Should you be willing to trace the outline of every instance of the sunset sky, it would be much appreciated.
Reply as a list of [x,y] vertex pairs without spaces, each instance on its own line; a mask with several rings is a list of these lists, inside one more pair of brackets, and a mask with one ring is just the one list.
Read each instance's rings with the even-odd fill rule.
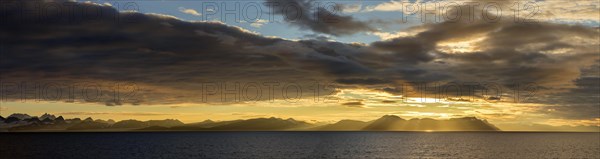
[[600,130],[600,3],[596,0],[570,1],[436,1],[344,0],[330,1],[284,0],[195,1],[185,0],[119,1],[32,1],[6,3],[1,5],[0,45],[1,115],[5,117],[13,113],[25,113],[38,116],[45,113],[72,117],[123,120],[178,119],[187,123],[207,120],[228,120],[267,117],[292,118],[314,123],[333,122],[344,119],[369,121],[390,113],[407,119],[414,118],[447,119],[461,117],[475,117],[486,120],[504,130]]

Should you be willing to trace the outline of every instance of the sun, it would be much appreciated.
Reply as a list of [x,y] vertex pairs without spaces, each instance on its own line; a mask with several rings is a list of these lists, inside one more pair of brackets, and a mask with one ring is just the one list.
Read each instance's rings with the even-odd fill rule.
[[437,44],[436,48],[440,51],[453,54],[460,53],[470,53],[474,52],[481,51],[479,47],[477,47],[477,43],[481,42],[486,39],[483,37],[478,37],[480,38],[475,38],[466,40],[462,40],[456,41],[457,40],[447,41],[443,41]]

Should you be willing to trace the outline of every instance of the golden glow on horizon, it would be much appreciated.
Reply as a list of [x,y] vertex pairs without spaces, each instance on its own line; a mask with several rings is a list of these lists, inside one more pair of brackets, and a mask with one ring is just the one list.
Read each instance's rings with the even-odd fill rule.
[[[289,103],[283,100],[218,104],[194,103],[164,105],[118,106],[106,106],[102,104],[85,103],[35,102],[30,103],[12,102],[2,102],[2,115],[7,116],[12,113],[26,113],[39,116],[44,113],[48,113],[65,116],[65,118],[84,118],[124,120],[129,119],[145,120],[168,119],[178,119],[185,123],[199,122],[209,119],[218,121],[267,117],[292,118],[313,123],[330,123],[345,119],[370,121],[389,114],[397,115],[405,119],[420,118],[430,118],[439,120],[464,117],[476,117],[487,120],[504,130],[523,130],[517,125],[525,125],[542,124],[554,126],[599,126],[600,119],[592,120],[566,120],[538,113],[546,109],[543,104],[502,102],[490,103],[482,100],[478,101],[458,101],[451,99],[405,97],[381,91],[361,88],[357,89],[339,89],[336,94],[332,95],[333,100],[325,102],[321,101],[315,102],[311,97],[295,103]],[[345,103],[359,101],[360,107],[344,105]]]

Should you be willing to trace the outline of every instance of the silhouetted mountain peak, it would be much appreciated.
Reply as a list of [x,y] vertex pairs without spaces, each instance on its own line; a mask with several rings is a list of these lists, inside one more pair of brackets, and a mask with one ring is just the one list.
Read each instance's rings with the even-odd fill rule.
[[46,118],[42,120],[42,122],[47,123],[52,123],[55,121],[50,118]]
[[67,119],[64,121],[68,121],[70,123],[77,123],[81,122],[81,119],[79,118],[73,118],[71,119]]
[[113,128],[140,128],[147,127],[147,124],[141,121],[136,120],[132,119],[128,119],[130,120],[124,120],[117,122],[112,125]]
[[11,123],[21,121],[19,118],[11,116],[10,116],[4,120],[4,123]]
[[244,120],[234,121],[227,124],[220,125],[209,128],[215,130],[283,130],[294,129],[305,128],[311,125],[307,123],[302,121],[297,121],[293,119],[284,119],[273,117],[268,118],[257,118]]
[[14,117],[19,119],[20,120],[28,119],[32,117],[31,116],[27,114],[15,113],[13,114],[12,114],[9,116],[7,117]]
[[46,113],[44,113],[39,119],[43,121],[43,120],[48,119],[54,120],[56,117],[53,115]]
[[93,122],[94,120],[90,117],[89,117],[85,119],[84,118],[83,122]]
[[438,120],[430,118],[423,118],[421,119],[415,118],[408,120],[399,119],[394,117],[385,116],[374,121],[369,125],[364,128],[364,130],[389,131],[452,131],[498,131],[499,129],[493,125],[488,123],[487,121],[478,119],[474,117],[454,118],[446,120]]
[[380,118],[378,119],[389,120],[405,120],[400,117],[395,115],[385,115]]
[[343,119],[345,120],[341,120],[335,123],[336,124],[340,124],[353,123],[362,122],[364,121],[359,121],[355,120]]
[[64,118],[62,116],[60,116],[58,117],[54,120],[55,125],[56,124],[62,124],[66,123]]
[[167,127],[171,127],[184,125],[184,123],[178,120],[174,119],[166,119],[164,120],[150,120],[145,122],[147,126],[152,126]]
[[101,119],[97,119],[93,121],[95,122],[104,123],[112,125],[113,124],[111,124],[107,121]]
[[353,120],[341,120],[335,123],[321,126],[312,129],[316,130],[335,131],[343,131],[360,130],[364,128],[368,123],[368,122]]
[[405,120],[395,115],[385,115],[380,118],[376,120],[372,121],[372,123],[368,125],[363,129],[367,130],[388,130],[399,122],[405,121]]

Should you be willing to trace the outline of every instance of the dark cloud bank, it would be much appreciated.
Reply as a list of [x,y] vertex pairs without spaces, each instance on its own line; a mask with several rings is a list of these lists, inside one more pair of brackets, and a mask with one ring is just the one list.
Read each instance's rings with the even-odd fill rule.
[[[552,103],[576,103],[587,106],[572,108],[567,105],[556,105],[562,109],[579,112],[587,112],[598,109],[598,74],[593,71],[581,72],[592,67],[598,67],[598,28],[540,22],[532,23],[518,23],[506,21],[491,23],[480,20],[469,22],[445,22],[419,26],[423,31],[413,36],[401,37],[369,44],[353,44],[316,40],[306,40],[296,41],[262,36],[240,28],[216,22],[187,22],[169,16],[131,12],[118,12],[111,7],[85,3],[62,2],[53,4],[64,5],[78,4],[73,14],[65,14],[65,9],[47,10],[44,15],[32,14],[23,14],[22,10],[35,10],[33,5],[48,4],[38,1],[7,1],[1,11],[0,39],[2,43],[2,55],[0,61],[0,71],[3,82],[28,81],[96,82],[102,86],[117,82],[134,82],[141,88],[135,101],[114,102],[109,100],[100,100],[108,105],[129,104],[164,104],[201,102],[199,90],[214,90],[218,85],[202,85],[203,82],[240,82],[240,88],[250,83],[266,86],[265,82],[277,81],[282,83],[277,87],[284,87],[286,83],[296,83],[304,89],[303,94],[313,93],[306,88],[314,88],[313,82],[340,84],[344,87],[360,87],[387,90],[401,82],[493,82],[507,88],[517,83],[535,83],[541,90],[562,92],[562,96],[573,96],[585,93],[590,99],[573,101],[569,98]],[[301,27],[337,35],[371,30],[368,26],[349,17],[338,17],[343,20],[338,23],[323,23],[308,19],[300,19]],[[483,36],[481,41],[471,44],[476,50],[466,53],[450,53],[438,48],[441,42],[459,41]],[[80,8],[93,7],[101,11],[101,16],[89,16]],[[548,95],[536,98],[536,102],[547,103],[558,98]],[[269,92],[252,90],[259,100],[268,99]],[[274,98],[280,98],[281,92],[277,90]],[[596,112],[585,117],[599,117]],[[305,1],[289,1],[297,4]]]
[[343,16],[338,12],[342,11],[342,6],[329,2],[325,2],[319,3],[319,1],[307,0],[266,0],[266,2],[273,12],[275,14],[284,16],[286,22],[288,22],[303,29],[305,29],[320,33],[328,34],[336,36],[349,35],[359,32],[370,31],[377,31],[374,27],[365,22],[354,19],[352,16]]

